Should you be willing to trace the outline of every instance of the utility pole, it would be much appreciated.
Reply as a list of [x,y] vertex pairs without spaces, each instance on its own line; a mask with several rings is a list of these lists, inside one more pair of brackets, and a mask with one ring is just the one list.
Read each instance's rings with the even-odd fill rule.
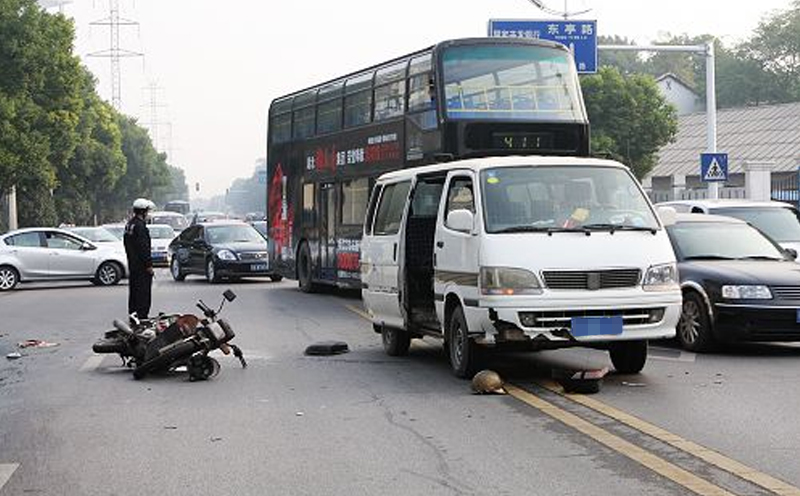
[[16,186],[11,186],[8,195],[7,193],[8,215],[8,230],[10,231],[14,230],[18,228],[18,218],[17,209],[16,190]]
[[[637,51],[668,52],[685,52],[704,55],[706,63],[706,114],[707,118],[706,141],[707,153],[717,153],[717,122],[716,117],[717,111],[715,81],[715,55],[713,40],[701,45],[648,45],[644,46],[626,45],[599,45],[598,50]],[[710,199],[719,199],[719,182],[709,182],[708,189]]]
[[119,6],[119,0],[109,0],[109,17],[96,21],[90,23],[90,25],[105,26],[109,26],[110,36],[110,48],[105,50],[91,53],[87,56],[96,57],[109,58],[111,63],[111,85],[112,95],[111,100],[112,106],[118,110],[121,108],[121,81],[120,58],[140,57],[144,54],[120,48],[119,36],[120,26],[138,26],[138,22],[120,17]]

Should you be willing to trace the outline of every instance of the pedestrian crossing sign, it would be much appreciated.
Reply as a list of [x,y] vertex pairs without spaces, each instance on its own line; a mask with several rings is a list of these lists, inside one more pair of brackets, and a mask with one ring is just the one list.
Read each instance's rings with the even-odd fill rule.
[[701,180],[705,182],[720,182],[727,181],[728,177],[728,157],[727,153],[703,153],[701,156]]

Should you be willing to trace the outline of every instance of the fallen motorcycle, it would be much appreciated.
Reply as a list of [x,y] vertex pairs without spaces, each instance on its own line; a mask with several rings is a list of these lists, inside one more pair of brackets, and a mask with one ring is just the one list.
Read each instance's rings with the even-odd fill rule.
[[231,302],[237,297],[233,291],[226,290],[219,308],[215,311],[199,299],[197,306],[203,313],[203,319],[191,314],[161,314],[153,319],[139,321],[133,319],[132,326],[118,320],[114,321],[114,330],[106,332],[104,338],[93,344],[93,351],[102,354],[119,354],[126,366],[133,368],[134,378],[140,379],[151,373],[170,371],[182,366],[186,367],[190,380],[205,380],[218,374],[221,365],[215,358],[208,356],[209,352],[218,349],[228,356],[232,351],[244,368],[247,364],[240,348],[230,342],[236,335],[227,321],[218,317],[226,301]]

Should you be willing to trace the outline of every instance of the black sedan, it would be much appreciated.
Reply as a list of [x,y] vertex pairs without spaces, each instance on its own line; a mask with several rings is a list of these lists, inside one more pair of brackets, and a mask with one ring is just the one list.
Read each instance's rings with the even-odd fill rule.
[[784,250],[760,231],[741,220],[714,215],[678,214],[676,224],[666,228],[676,253],[683,296],[683,309],[676,336],[683,348],[693,351],[707,351],[719,342],[742,341],[800,341],[800,264],[795,262],[796,253]]
[[241,222],[222,221],[224,222],[201,223],[188,227],[170,243],[169,248],[171,259],[170,267],[173,278],[177,281],[183,281],[188,274],[204,275],[209,282],[214,283],[223,278],[236,278],[248,276],[269,276],[275,280],[275,276],[269,271],[267,242],[251,225]]

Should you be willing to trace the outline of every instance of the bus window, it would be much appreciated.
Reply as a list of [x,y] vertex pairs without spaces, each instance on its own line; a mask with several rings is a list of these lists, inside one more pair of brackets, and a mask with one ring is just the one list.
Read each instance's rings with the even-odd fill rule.
[[367,208],[369,192],[369,178],[365,178],[357,179],[343,182],[341,186],[341,223],[344,225],[360,225],[364,222],[365,214]]
[[313,106],[298,109],[294,111],[293,138],[298,139],[313,136],[315,127],[314,126],[315,108]]
[[344,123],[345,127],[353,127],[371,122],[371,90],[369,90],[345,96]]
[[317,108],[317,134],[323,134],[337,131],[341,129],[342,115],[342,99],[337,99],[331,101],[320,103]]
[[396,82],[384,85],[375,89],[375,120],[378,121],[404,114],[405,86],[405,81],[396,81]]
[[315,183],[305,183],[303,186],[303,195],[302,200],[303,218],[310,222],[314,219],[315,203]]
[[378,70],[375,77],[375,85],[378,86],[390,82],[400,80],[405,78],[408,61],[404,60]]
[[502,45],[462,46],[448,48],[443,55],[446,109],[450,119],[503,119],[574,122],[584,120],[583,112],[574,65],[565,51],[547,47]]
[[431,75],[427,73],[412,76],[409,80],[409,88],[408,111],[411,112],[422,110],[434,109],[434,105],[433,90],[431,80]]
[[432,56],[430,52],[421,56],[414,58],[410,61],[409,68],[409,77],[422,73],[426,73],[432,71]]
[[274,116],[272,122],[272,143],[282,143],[291,140],[291,134],[292,114],[290,113]]

